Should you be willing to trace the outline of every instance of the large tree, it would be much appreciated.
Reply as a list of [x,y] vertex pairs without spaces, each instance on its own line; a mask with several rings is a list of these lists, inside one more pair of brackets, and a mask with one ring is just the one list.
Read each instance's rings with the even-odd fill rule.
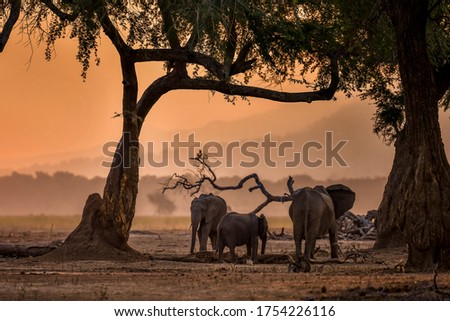
[[[173,90],[187,89],[196,90],[210,90],[222,93],[231,101],[236,96],[264,98],[282,102],[307,102],[332,99],[338,87],[340,74],[338,62],[346,50],[334,34],[336,29],[321,24],[301,23],[302,17],[295,7],[286,7],[279,1],[203,0],[191,1],[175,0],[141,1],[92,0],[46,0],[26,2],[12,0],[2,2],[0,15],[5,18],[1,38],[2,51],[20,12],[23,16],[20,22],[25,24],[28,32],[37,34],[48,44],[47,58],[51,58],[52,47],[57,39],[67,34],[78,39],[78,59],[84,68],[82,74],[85,78],[92,56],[96,56],[99,38],[106,35],[113,44],[119,55],[122,74],[123,94],[122,106],[123,128],[102,196],[94,194],[87,199],[81,223],[66,240],[61,249],[55,252],[68,258],[109,258],[139,255],[128,246],[129,233],[134,217],[139,175],[139,133],[148,114],[160,97]],[[166,74],[147,86],[141,97],[138,97],[138,78],[136,72],[136,63],[155,62],[165,62]],[[278,84],[288,80],[303,84],[302,91],[289,93],[265,88],[269,83]],[[264,80],[261,88],[248,84],[253,76],[259,76]],[[314,84],[308,83],[305,76],[315,71]],[[322,42],[324,36],[328,37],[327,43]]]
[[376,1],[360,0],[356,1],[340,0],[314,1],[289,1],[295,6],[302,8],[302,12],[314,12],[319,16],[324,16],[336,21],[342,31],[346,59],[340,61],[341,89],[362,93],[362,98],[372,98],[378,107],[375,115],[374,131],[395,146],[395,158],[379,209],[377,224],[378,235],[375,247],[380,248],[406,244],[408,248],[407,267],[413,270],[432,270],[437,264],[450,268],[450,169],[442,141],[439,120],[439,107],[449,108],[450,98],[450,0],[380,0]]
[[446,99],[450,85],[450,5],[448,1],[419,0],[413,1],[393,0],[384,2],[386,13],[392,25],[392,31],[395,45],[402,90],[402,100],[404,107],[404,126],[398,133],[395,144],[395,157],[393,166],[379,210],[377,247],[384,247],[395,241],[400,232],[408,247],[408,266],[413,269],[431,270],[437,262],[449,268],[450,263],[450,168],[444,150],[439,123],[439,103]]
[[[339,41],[345,50],[345,58],[339,61],[341,88],[349,94],[359,92],[363,98],[369,98],[376,102],[377,109],[374,119],[374,131],[388,143],[395,143],[395,159],[379,210],[377,221],[378,235],[375,248],[408,245],[408,256],[407,267],[413,270],[431,270],[438,264],[446,268],[450,267],[450,170],[443,146],[439,124],[439,106],[448,107],[450,82],[450,1],[429,0],[405,1],[400,0],[364,1],[331,0],[327,1],[289,1],[289,5],[297,8],[303,17],[302,25],[311,17],[319,17],[313,20],[314,24],[332,21],[324,24],[330,27],[339,28],[340,32],[330,35],[339,37]],[[323,49],[332,47],[326,35],[322,35]],[[295,49],[295,41],[302,40],[296,37],[293,43],[283,42],[284,45]],[[271,47],[271,42],[266,39],[260,42]],[[263,36],[270,38],[273,33],[267,31]],[[269,196],[268,201],[277,199]]]

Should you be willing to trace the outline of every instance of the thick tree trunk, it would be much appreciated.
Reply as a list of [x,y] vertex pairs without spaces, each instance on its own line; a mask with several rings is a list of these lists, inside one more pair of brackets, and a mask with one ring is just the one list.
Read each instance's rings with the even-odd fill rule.
[[431,270],[437,262],[450,268],[450,245],[450,167],[444,151],[438,117],[438,96],[432,68],[427,53],[426,35],[427,3],[421,0],[410,1],[402,0],[394,0],[389,3],[388,9],[396,35],[400,74],[404,93],[406,124],[395,144],[396,148],[394,164],[385,189],[377,220],[378,237],[375,247],[382,248],[398,242],[400,238],[408,247],[408,258],[407,267],[416,270]]
[[123,134],[115,153],[110,172],[107,178],[102,199],[98,193],[90,195],[85,206],[82,219],[79,225],[69,236],[61,247],[51,253],[51,257],[62,260],[83,259],[135,259],[141,257],[138,252],[129,247],[128,238],[135,212],[135,207],[138,190],[139,170],[139,133],[141,124],[137,116],[137,92],[138,86],[134,63],[122,58],[123,90]]
[[134,64],[122,58],[123,89],[123,135],[117,147],[108,177],[104,189],[103,198],[98,194],[90,194],[85,206],[82,219],[79,225],[69,236],[60,248],[47,255],[44,259],[69,260],[89,259],[126,260],[142,259],[144,257],[128,245],[128,239],[135,213],[136,200],[138,191],[139,171],[139,135],[145,117],[161,96],[173,89],[175,84],[179,77],[176,73],[167,75],[160,78],[147,88],[137,104],[137,78]]
[[125,250],[129,247],[127,244],[130,230],[135,212],[135,207],[138,190],[139,172],[139,136],[140,126],[137,115],[137,97],[138,85],[136,72],[134,64],[122,59],[123,89],[123,124],[122,137],[117,147],[114,157],[110,172],[107,178],[103,196],[104,208],[102,229],[106,232],[108,242],[117,248]]

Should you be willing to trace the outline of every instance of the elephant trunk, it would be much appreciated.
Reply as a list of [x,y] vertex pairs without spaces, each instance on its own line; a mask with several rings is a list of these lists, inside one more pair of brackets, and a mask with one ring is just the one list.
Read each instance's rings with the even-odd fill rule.
[[261,254],[262,255],[266,254],[265,253],[266,244],[267,240],[267,237],[263,238],[262,239]]
[[196,234],[200,223],[200,219],[198,219],[194,217],[193,216],[191,220],[192,228],[192,236],[190,253],[193,254],[194,252],[196,240]]

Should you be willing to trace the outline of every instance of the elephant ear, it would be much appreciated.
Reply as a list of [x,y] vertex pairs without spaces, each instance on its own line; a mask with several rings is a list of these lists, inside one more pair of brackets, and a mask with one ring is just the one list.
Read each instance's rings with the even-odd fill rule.
[[326,188],[328,193],[332,199],[334,205],[335,213],[335,218],[338,218],[353,207],[355,201],[356,195],[350,188],[344,185],[340,184],[334,184],[336,185],[331,185]]

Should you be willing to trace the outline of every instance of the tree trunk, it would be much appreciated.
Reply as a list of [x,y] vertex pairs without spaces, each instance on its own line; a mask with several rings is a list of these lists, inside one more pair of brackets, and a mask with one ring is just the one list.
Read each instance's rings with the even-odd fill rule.
[[135,212],[135,207],[138,190],[139,172],[139,129],[140,127],[137,115],[137,97],[138,85],[136,72],[134,63],[129,62],[122,58],[123,90],[123,124],[122,137],[117,147],[109,175],[104,189],[103,200],[105,208],[102,223],[108,242],[119,249],[128,250],[127,244],[131,227]]
[[136,200],[138,191],[139,171],[139,135],[144,120],[151,109],[162,96],[173,89],[180,76],[175,73],[169,74],[158,79],[147,88],[138,103],[137,99],[138,85],[134,63],[130,62],[125,58],[121,59],[123,79],[123,132],[122,137],[116,149],[114,157],[104,190],[103,198],[98,194],[90,194],[85,206],[82,219],[78,227],[71,233],[62,246],[43,258],[45,259],[68,260],[88,259],[127,260],[145,259],[142,255],[128,245],[128,239],[135,213]]
[[121,62],[123,78],[123,132],[122,137],[117,147],[104,190],[103,200],[99,194],[90,194],[85,206],[82,219],[79,225],[69,236],[60,248],[50,253],[49,257],[61,260],[84,259],[135,259],[141,257],[139,253],[128,246],[128,238],[135,212],[135,207],[138,190],[139,170],[139,133],[141,124],[138,120],[137,113],[137,92],[138,86],[134,63],[122,58]]
[[427,1],[417,0],[412,1],[400,0],[389,1],[388,10],[395,31],[400,73],[404,96],[406,123],[395,144],[396,149],[394,162],[379,210],[377,221],[378,236],[375,247],[380,248],[388,246],[401,240],[408,245],[408,256],[407,267],[416,270],[432,270],[436,262],[450,268],[450,258],[448,249],[450,248],[450,167],[444,151],[438,117],[438,96],[432,66],[428,58],[426,39]]

